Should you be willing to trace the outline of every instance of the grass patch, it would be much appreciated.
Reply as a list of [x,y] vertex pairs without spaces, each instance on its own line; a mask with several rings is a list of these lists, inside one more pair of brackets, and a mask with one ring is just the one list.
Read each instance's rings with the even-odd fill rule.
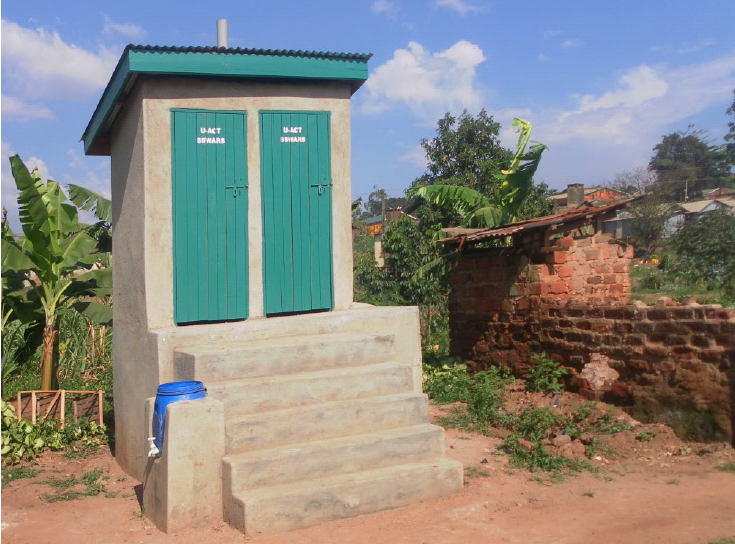
[[721,471],[735,473],[735,462],[728,462],[717,466],[716,469]]
[[492,475],[488,472],[480,468],[472,466],[466,466],[464,469],[464,475],[467,477],[489,477]]
[[[64,479],[58,478],[53,478],[40,483],[59,490],[56,492],[42,495],[42,499],[49,503],[75,500],[87,496],[96,496],[101,493],[107,491],[101,479],[103,473],[103,469],[99,467],[91,471],[85,473],[78,479],[74,474]],[[72,488],[84,486],[82,490]]]
[[735,544],[735,536],[731,537],[727,537],[713,541],[712,541],[707,544]]
[[2,470],[2,489],[14,481],[21,479],[32,478],[44,471],[32,469],[28,467],[17,467],[19,468],[5,469]]

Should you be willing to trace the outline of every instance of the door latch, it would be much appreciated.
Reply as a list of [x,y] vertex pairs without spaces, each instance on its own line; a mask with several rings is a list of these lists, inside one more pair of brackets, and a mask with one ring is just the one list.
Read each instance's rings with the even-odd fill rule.
[[245,188],[245,186],[243,185],[238,185],[234,186],[226,186],[225,189],[232,189],[233,191],[233,197],[237,198],[240,194],[241,190]]

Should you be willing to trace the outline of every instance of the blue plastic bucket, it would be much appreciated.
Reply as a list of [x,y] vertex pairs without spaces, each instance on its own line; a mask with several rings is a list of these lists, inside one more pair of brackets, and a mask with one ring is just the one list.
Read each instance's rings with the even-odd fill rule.
[[198,381],[178,381],[159,385],[154,405],[153,422],[153,434],[155,438],[155,445],[162,454],[166,407],[172,403],[185,400],[194,400],[206,397],[206,390],[202,382]]

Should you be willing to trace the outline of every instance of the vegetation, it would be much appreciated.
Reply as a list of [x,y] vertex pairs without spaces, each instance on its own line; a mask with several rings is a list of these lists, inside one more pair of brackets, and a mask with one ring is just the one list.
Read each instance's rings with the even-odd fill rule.
[[49,503],[74,500],[86,496],[96,496],[100,493],[106,491],[103,481],[110,477],[103,477],[103,470],[99,467],[85,473],[79,478],[72,474],[66,478],[51,478],[41,483],[58,490],[55,492],[42,495],[42,498]]
[[735,295],[735,216],[723,209],[705,214],[696,220],[687,221],[671,240],[671,248],[676,257],[672,265],[672,272],[681,277],[683,281],[692,284],[700,283],[712,288],[722,288],[728,295]]
[[[464,407],[454,407],[448,415],[438,420],[440,424],[486,435],[495,434],[499,429],[504,436],[502,450],[509,455],[513,466],[559,474],[593,468],[587,461],[554,455],[545,446],[545,442],[553,436],[563,434],[576,440],[586,433],[597,435],[613,434],[632,429],[629,425],[619,420],[615,409],[601,410],[596,402],[581,403],[569,416],[549,407],[527,406],[515,414],[506,408],[507,388],[514,380],[505,369],[494,367],[470,376],[463,364],[445,364],[441,366],[425,366],[424,379],[424,390],[434,402],[442,404],[455,402],[464,403]],[[558,365],[545,363],[543,371],[539,372],[539,383],[549,384],[553,392],[560,376]],[[587,457],[592,458],[600,452],[613,453],[602,441],[595,437],[585,448]]]
[[66,426],[61,430],[56,421],[50,419],[37,425],[25,420],[18,420],[14,407],[2,400],[2,467],[13,465],[23,460],[32,461],[47,448],[56,451],[81,447],[88,449],[96,449],[105,439],[106,427],[100,427],[96,423],[88,421],[67,422]]
[[420,196],[428,202],[453,213],[459,220],[459,226],[485,228],[514,222],[520,218],[519,211],[534,187],[533,178],[546,145],[534,143],[526,153],[526,147],[530,139],[531,125],[526,121],[515,118],[513,125],[519,127],[519,138],[516,152],[509,166],[493,176],[496,183],[491,190],[484,193],[467,185],[443,184],[433,184],[413,187],[409,192],[409,196]]
[[569,372],[557,362],[547,358],[545,353],[531,355],[533,364],[526,378],[526,388],[530,391],[538,391],[546,393],[560,392],[564,390],[564,386],[560,379]]
[[[87,269],[100,258],[96,253],[98,239],[93,236],[92,231],[99,231],[79,222],[77,207],[67,202],[67,198],[59,184],[51,180],[44,183],[35,169],[31,174],[17,155],[10,158],[12,172],[19,192],[20,220],[24,236],[16,239],[7,221],[3,221],[1,237],[2,251],[3,304],[9,306],[8,311],[3,306],[3,325],[7,325],[12,315],[23,323],[33,323],[42,327],[41,378],[41,389],[49,390],[58,388],[59,316],[72,307],[97,322],[109,323],[111,319],[111,307],[99,301],[111,294],[111,268],[89,270],[78,276],[73,275],[76,270]],[[94,297],[86,300],[79,300],[80,296]]]
[[32,478],[42,473],[42,471],[25,466],[4,470],[2,470],[2,488],[4,488],[11,483],[16,480],[30,478]]

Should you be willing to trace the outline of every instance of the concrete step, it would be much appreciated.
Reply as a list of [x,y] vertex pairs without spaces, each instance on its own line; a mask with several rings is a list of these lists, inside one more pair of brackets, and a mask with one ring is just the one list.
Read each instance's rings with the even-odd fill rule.
[[410,392],[384,396],[341,400],[319,404],[313,404],[292,408],[253,413],[234,417],[227,416],[225,426],[225,450],[228,454],[272,448],[286,445],[374,432],[428,423],[428,398],[423,394]]
[[333,369],[295,374],[212,383],[207,386],[208,395],[223,402],[228,417],[255,412],[283,409],[311,404],[317,404],[344,399],[386,395],[412,390],[413,369],[407,365],[395,363],[381,363],[353,368]]
[[355,366],[377,362],[396,360],[396,343],[394,334],[336,333],[255,340],[245,342],[229,342],[219,346],[208,344],[177,349],[174,354],[174,380],[198,380],[206,382],[274,375],[291,374],[323,369]]
[[224,459],[224,484],[235,492],[250,489],[330,476],[340,473],[356,472],[388,466],[428,460],[444,456],[444,433],[442,428],[428,424],[410,426],[378,432],[291,445],[230,456]]
[[248,535],[283,532],[307,527],[332,520],[360,515],[398,507],[460,491],[463,485],[463,475],[462,466],[459,462],[438,458],[431,461],[394,466],[294,483],[238,492],[225,505],[225,519],[232,525]]

